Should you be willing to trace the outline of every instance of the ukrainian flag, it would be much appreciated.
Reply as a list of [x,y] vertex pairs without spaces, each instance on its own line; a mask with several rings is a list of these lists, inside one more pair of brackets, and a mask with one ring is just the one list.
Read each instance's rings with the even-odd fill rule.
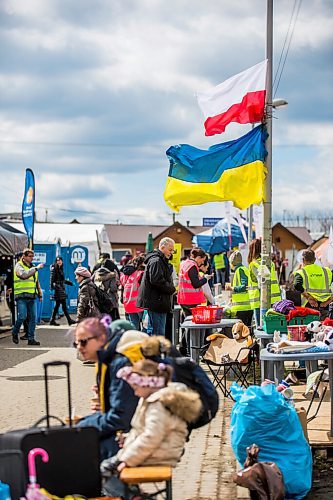
[[201,150],[185,144],[170,147],[166,153],[170,162],[170,167],[164,194],[164,199],[171,209],[178,212],[181,206],[204,204],[208,202],[225,201],[233,201],[234,205],[242,210],[253,204],[260,204],[264,197],[264,182],[267,171],[264,163],[267,152],[265,148],[266,130],[263,125],[259,125],[239,139],[215,145],[206,150]]

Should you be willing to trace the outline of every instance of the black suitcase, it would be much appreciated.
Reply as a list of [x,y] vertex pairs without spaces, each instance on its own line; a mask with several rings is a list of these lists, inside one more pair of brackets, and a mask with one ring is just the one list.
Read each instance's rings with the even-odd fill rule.
[[[75,494],[90,497],[98,497],[101,493],[101,481],[99,469],[100,458],[99,453],[99,438],[97,429],[90,427],[80,428],[72,427],[71,422],[69,427],[65,427],[65,424],[56,417],[51,416],[49,412],[48,367],[65,365],[67,369],[68,397],[69,416],[71,416],[71,400],[69,362],[57,362],[44,363],[46,404],[46,416],[37,422],[35,427],[29,429],[17,430],[9,432],[0,436],[0,450],[22,450],[27,473],[27,456],[30,450],[37,447],[43,448],[49,453],[49,461],[45,464],[38,456],[36,460],[37,482],[50,493],[62,497]],[[62,424],[55,427],[50,425],[50,418],[55,418]],[[39,424],[46,420],[47,424],[45,428],[38,427]]]
[[11,500],[18,500],[25,495],[27,484],[27,480],[26,473],[24,467],[23,456],[20,450],[5,450],[0,452],[0,481],[10,486]]

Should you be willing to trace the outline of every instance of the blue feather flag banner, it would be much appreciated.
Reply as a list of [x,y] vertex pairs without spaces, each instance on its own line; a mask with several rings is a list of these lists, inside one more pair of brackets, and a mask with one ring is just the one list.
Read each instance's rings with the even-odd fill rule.
[[28,237],[29,244],[29,248],[33,248],[34,225],[35,211],[35,180],[33,172],[31,169],[26,169],[25,184],[25,188],[23,200],[22,205],[22,219],[24,227]]
[[166,153],[170,163],[170,167],[164,194],[164,199],[171,209],[177,212],[183,206],[204,204],[208,202],[227,201],[232,201],[235,206],[242,210],[253,204],[260,204],[264,198],[264,183],[267,171],[264,161],[267,155],[265,147],[265,142],[267,135],[264,125],[259,125],[245,135],[236,140],[230,141],[212,146],[207,150],[201,150],[189,145],[184,144],[170,147]]

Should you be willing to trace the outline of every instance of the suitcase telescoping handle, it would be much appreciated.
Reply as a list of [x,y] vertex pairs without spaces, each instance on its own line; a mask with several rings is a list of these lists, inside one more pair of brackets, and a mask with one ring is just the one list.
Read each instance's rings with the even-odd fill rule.
[[46,419],[48,429],[50,426],[50,418],[51,418],[49,410],[49,401],[48,380],[48,368],[54,366],[65,366],[67,371],[67,388],[68,398],[69,424],[72,428],[72,416],[71,395],[70,372],[70,363],[65,361],[54,361],[52,362],[44,363],[43,366],[44,366],[45,386],[46,413]]

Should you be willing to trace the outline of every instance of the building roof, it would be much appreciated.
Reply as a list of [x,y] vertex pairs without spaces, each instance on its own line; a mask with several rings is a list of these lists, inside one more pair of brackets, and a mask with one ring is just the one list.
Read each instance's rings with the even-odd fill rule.
[[[173,225],[168,226],[156,225],[143,225],[113,224],[104,224],[111,244],[146,244],[149,232],[151,232],[154,240]],[[208,228],[203,226],[183,226],[187,229],[194,235]],[[176,224],[181,224],[177,222]]]
[[304,242],[307,246],[310,246],[313,242],[313,240],[308,229],[304,226],[301,226],[297,227],[286,227],[287,230],[293,234],[300,240]]
[[149,232],[152,232],[153,239],[157,238],[159,234],[166,230],[170,226],[154,225],[138,225],[116,224],[104,224],[111,244],[146,244]]
[[207,226],[189,226],[188,229],[195,235],[205,231],[211,227]]

